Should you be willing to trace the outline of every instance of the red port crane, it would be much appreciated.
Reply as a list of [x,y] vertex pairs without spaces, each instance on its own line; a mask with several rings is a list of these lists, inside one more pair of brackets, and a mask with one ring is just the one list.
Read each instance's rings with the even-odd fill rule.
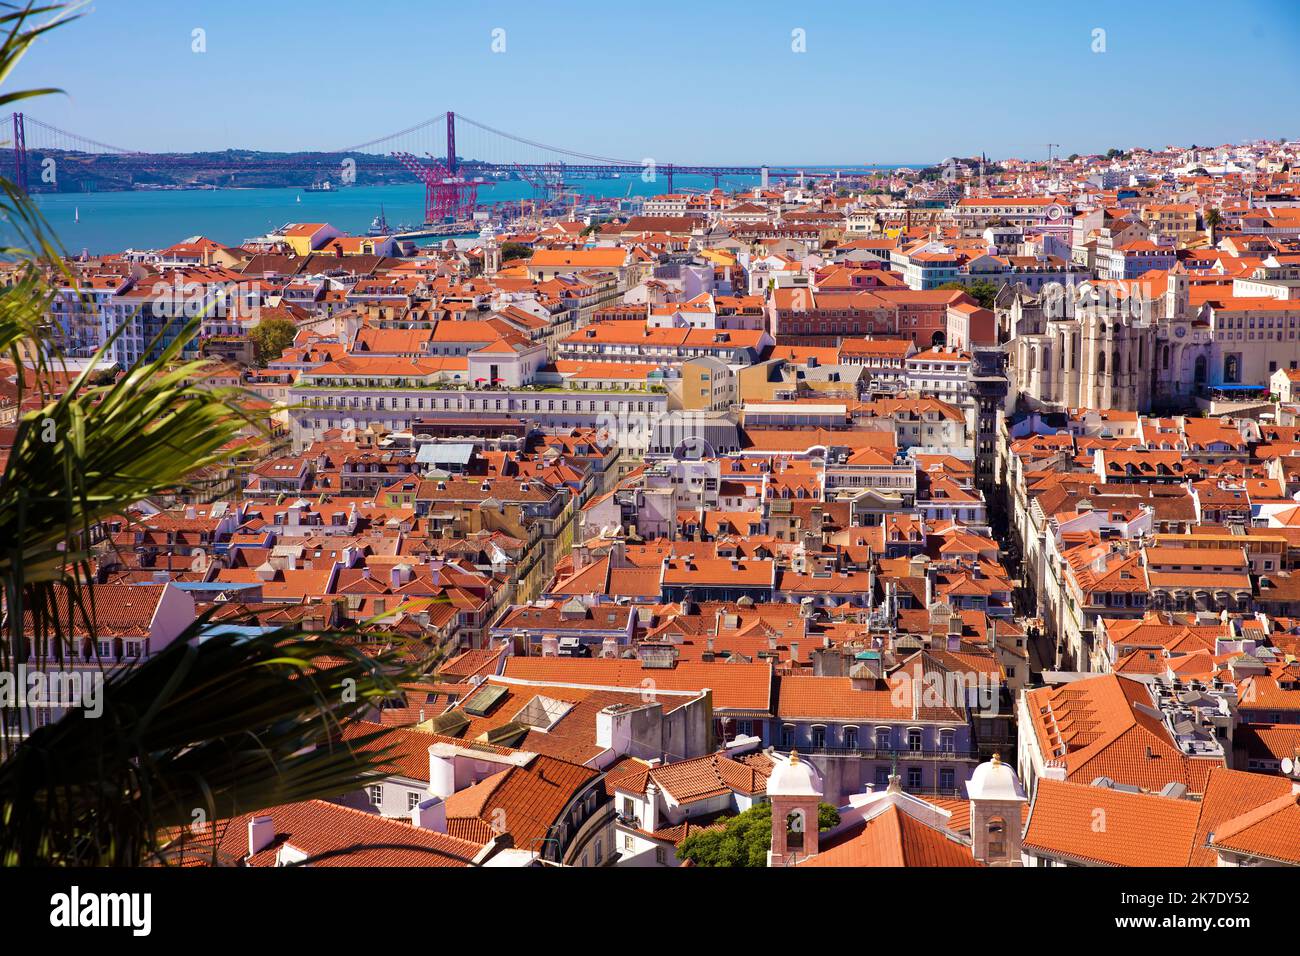
[[477,183],[465,180],[435,161],[427,166],[410,153],[394,152],[393,157],[425,184],[425,223],[434,224],[471,219],[477,206]]

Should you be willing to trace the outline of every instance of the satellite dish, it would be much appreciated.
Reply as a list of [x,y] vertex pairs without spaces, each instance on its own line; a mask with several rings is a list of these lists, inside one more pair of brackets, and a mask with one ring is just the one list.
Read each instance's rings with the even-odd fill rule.
[[1283,758],[1280,762],[1282,772],[1285,774],[1290,775],[1296,770],[1296,763],[1290,758]]

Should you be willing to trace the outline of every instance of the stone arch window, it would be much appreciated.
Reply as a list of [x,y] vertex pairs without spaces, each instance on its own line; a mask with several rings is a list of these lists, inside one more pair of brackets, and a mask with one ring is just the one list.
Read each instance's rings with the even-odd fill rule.
[[807,824],[805,812],[801,807],[790,812],[786,817],[786,849],[802,849],[804,845],[804,836],[806,832]]
[[1104,374],[1106,371],[1106,354],[1104,350],[1099,350],[1097,360],[1097,370],[1098,374]]
[[989,858],[1000,858],[1006,855],[1006,820],[1001,817],[993,817],[986,823],[987,847],[987,854]]
[[1205,383],[1207,376],[1207,358],[1203,355],[1197,357],[1194,368],[1194,383],[1200,385]]
[[1117,349],[1112,352],[1112,374],[1118,377],[1122,374],[1123,370],[1122,365],[1122,359],[1120,351]]
[[1162,367],[1165,371],[1169,369],[1170,361],[1170,349],[1168,345],[1163,346],[1162,361]]

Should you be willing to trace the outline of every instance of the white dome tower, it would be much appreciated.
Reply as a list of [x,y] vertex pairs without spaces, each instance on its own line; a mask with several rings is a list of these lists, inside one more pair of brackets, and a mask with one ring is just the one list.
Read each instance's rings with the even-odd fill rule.
[[773,753],[771,757],[775,765],[767,781],[766,792],[771,803],[772,839],[768,862],[770,866],[792,865],[818,853],[818,810],[822,795],[821,782],[815,768],[800,759],[797,750],[792,750],[788,758]]
[[970,803],[970,831],[974,858],[989,865],[1016,866],[1021,865],[1022,807],[1027,801],[1024,789],[1010,765],[1003,763],[999,754],[995,753],[990,761],[981,764],[976,768],[966,786]]

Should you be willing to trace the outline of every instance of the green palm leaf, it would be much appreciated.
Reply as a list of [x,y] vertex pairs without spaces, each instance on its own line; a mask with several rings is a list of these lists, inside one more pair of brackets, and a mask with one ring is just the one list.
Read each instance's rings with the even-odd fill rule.
[[[136,865],[165,859],[167,846],[193,838],[192,826],[286,802],[339,795],[363,785],[380,771],[385,752],[364,733],[342,744],[342,729],[430,667],[437,651],[410,647],[363,653],[356,636],[278,631],[231,634],[225,623],[214,632],[206,615],[154,657],[104,675],[101,717],[79,710],[34,731],[31,709],[0,708],[0,862],[9,865]],[[16,366],[21,400],[33,395],[39,406],[21,416],[0,483],[0,671],[13,674],[19,665],[48,670],[69,659],[74,644],[97,635],[91,553],[103,521],[123,518],[143,498],[184,489],[197,472],[229,462],[231,443],[260,429],[239,389],[210,389],[194,384],[205,363],[184,360],[184,349],[196,335],[201,317],[159,334],[145,359],[107,385],[93,385],[104,351],[70,384],[59,383],[60,352],[45,323],[56,281],[76,287],[37,208],[22,191],[0,177],[0,211],[11,237],[0,255],[26,264],[12,285],[0,288],[0,353]],[[0,13],[0,84],[34,40],[68,19],[66,7],[30,6]],[[0,93],[0,105],[47,91]]]

